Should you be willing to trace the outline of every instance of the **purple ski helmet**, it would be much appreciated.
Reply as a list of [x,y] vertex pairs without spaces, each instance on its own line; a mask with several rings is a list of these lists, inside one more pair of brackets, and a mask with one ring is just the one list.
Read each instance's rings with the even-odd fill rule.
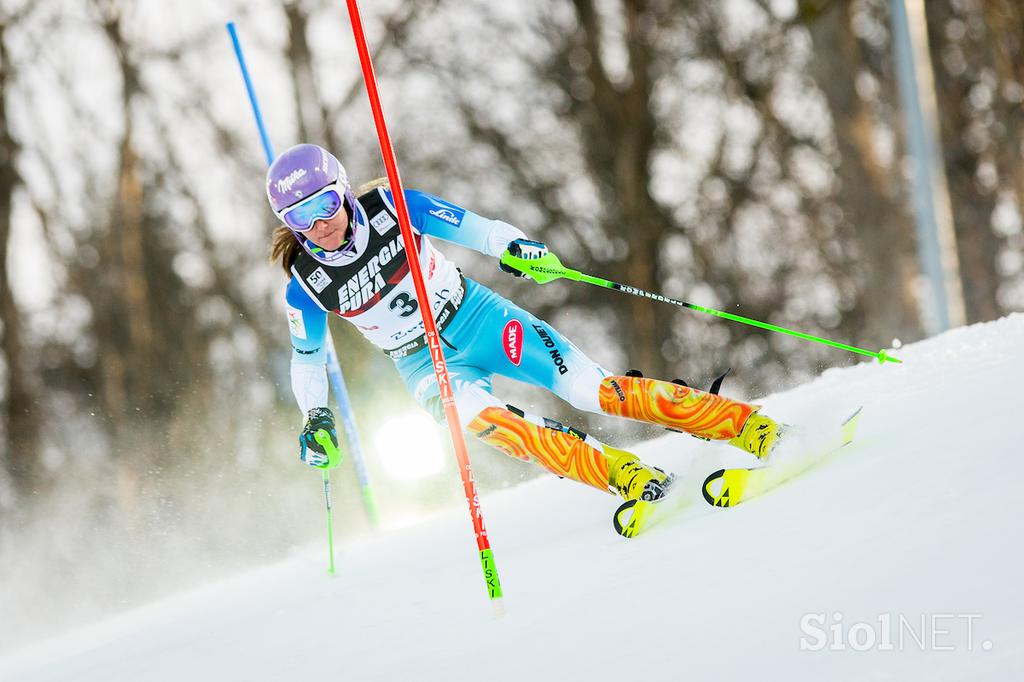
[[278,216],[287,208],[315,194],[328,185],[337,183],[337,190],[344,198],[348,206],[348,213],[352,218],[355,201],[345,169],[337,158],[325,149],[315,144],[304,143],[292,147],[277,157],[268,169],[266,190],[270,206]]

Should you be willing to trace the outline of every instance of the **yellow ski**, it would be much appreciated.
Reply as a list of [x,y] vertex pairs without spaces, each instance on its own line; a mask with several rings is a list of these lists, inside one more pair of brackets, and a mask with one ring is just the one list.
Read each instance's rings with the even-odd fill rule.
[[858,408],[853,414],[844,421],[837,434],[835,441],[818,450],[806,452],[776,464],[769,463],[763,467],[722,469],[711,474],[706,478],[702,490],[703,495],[708,504],[718,507],[731,507],[758,496],[801,474],[854,440],[862,408]]

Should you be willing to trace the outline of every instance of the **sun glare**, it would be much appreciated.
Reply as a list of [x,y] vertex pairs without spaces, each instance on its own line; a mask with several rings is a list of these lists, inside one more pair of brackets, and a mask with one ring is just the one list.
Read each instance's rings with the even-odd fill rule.
[[444,451],[437,425],[425,414],[409,414],[388,420],[378,428],[374,438],[374,443],[380,463],[391,477],[404,481],[414,481],[440,473],[444,465]]

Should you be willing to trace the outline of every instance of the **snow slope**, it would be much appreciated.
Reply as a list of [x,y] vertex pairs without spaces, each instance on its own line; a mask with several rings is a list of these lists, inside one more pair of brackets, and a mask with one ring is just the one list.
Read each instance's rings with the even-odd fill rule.
[[[325,576],[323,549],[163,602],[26,650],[0,662],[0,679],[25,681],[196,680],[575,680],[669,679],[990,680],[1024,679],[1024,590],[1021,583],[1022,460],[1018,398],[1024,381],[1024,314],[991,323],[962,329],[902,349],[903,366],[865,364],[828,372],[806,386],[762,400],[767,413],[793,423],[808,423],[816,413],[840,414],[857,404],[865,405],[859,442],[825,465],[742,507],[718,511],[703,504],[640,538],[625,541],[611,531],[613,500],[552,476],[482,499],[506,596],[507,616],[496,620],[488,606],[465,508],[340,549],[338,577]],[[638,449],[645,457],[676,470],[710,471],[743,455],[671,433]],[[831,626],[842,629],[845,650],[800,650],[820,644]]]

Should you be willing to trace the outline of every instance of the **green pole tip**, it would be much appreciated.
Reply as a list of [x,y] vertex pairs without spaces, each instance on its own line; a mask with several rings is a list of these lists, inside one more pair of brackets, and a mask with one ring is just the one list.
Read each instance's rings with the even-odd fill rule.
[[887,362],[902,364],[902,361],[894,356],[888,355],[884,348],[876,354],[879,364],[884,364]]

